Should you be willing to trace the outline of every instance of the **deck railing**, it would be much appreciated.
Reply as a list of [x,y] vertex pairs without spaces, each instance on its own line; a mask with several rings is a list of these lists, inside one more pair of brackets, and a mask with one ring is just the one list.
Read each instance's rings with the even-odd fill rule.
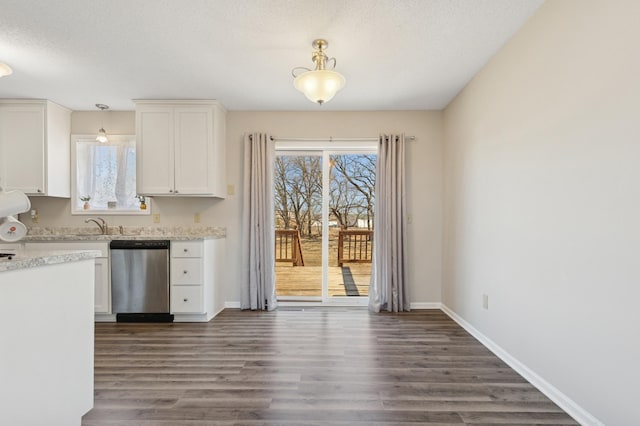
[[293,266],[304,266],[304,260],[303,256],[299,230],[275,230],[275,258],[276,262],[291,262]]
[[338,238],[338,264],[341,268],[344,263],[372,263],[373,239],[373,230],[340,230]]

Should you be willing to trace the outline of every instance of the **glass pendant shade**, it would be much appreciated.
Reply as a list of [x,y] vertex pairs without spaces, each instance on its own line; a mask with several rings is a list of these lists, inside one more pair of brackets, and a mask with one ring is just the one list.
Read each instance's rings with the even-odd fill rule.
[[334,97],[336,93],[344,87],[346,80],[342,75],[334,71],[328,70],[315,70],[305,72],[297,76],[294,80],[294,87],[303,93],[310,101],[322,104],[329,101]]
[[99,143],[104,143],[108,142],[108,138],[107,138],[105,129],[104,128],[100,128],[102,129],[99,129],[98,135],[96,139],[96,141],[101,142]]
[[331,100],[339,90],[345,86],[346,79],[339,73],[332,70],[336,67],[336,59],[327,57],[324,50],[328,47],[328,42],[323,39],[315,39],[312,44],[314,51],[312,55],[312,60],[316,66],[314,70],[304,67],[297,67],[292,70],[292,74],[294,78],[294,87],[305,95],[310,100],[321,105]]
[[[101,143],[107,143],[108,141],[107,135],[103,125],[103,122],[101,120],[101,127],[98,132],[98,134],[95,140]],[[101,110],[101,114],[104,114],[104,111],[109,108],[109,106],[104,104],[95,104],[97,108]]]
[[3,63],[0,63],[0,77],[2,77],[10,75],[14,72],[13,71],[11,67]]

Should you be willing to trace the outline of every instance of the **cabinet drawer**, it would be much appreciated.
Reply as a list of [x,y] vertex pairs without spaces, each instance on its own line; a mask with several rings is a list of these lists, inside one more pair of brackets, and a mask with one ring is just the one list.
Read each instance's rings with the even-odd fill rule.
[[202,257],[202,249],[203,245],[202,241],[181,241],[177,242],[171,242],[171,257],[175,258],[196,257]]
[[173,259],[171,262],[171,285],[189,285],[202,284],[202,260],[199,258],[185,258],[183,259]]
[[189,285],[187,286],[171,286],[171,313],[204,313],[202,286],[194,285]]

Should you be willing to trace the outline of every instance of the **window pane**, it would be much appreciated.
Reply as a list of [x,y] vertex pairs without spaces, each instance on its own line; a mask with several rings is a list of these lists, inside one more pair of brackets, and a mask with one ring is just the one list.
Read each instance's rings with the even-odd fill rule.
[[140,201],[137,197],[136,188],[136,159],[135,140],[131,137],[120,138],[112,137],[108,143],[100,143],[92,139],[75,139],[76,161],[76,169],[74,211],[90,210],[140,211]]

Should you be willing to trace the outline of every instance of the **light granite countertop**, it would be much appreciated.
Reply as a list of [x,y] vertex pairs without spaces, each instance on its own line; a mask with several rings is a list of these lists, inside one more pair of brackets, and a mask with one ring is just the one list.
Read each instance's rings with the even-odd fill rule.
[[27,235],[21,240],[22,242],[37,241],[100,241],[123,240],[164,240],[183,241],[203,239],[215,239],[226,238],[226,228],[222,227],[123,227],[109,226],[109,233],[105,235],[98,233],[99,230],[95,227],[34,227],[29,229]]
[[98,250],[50,250],[46,251],[34,250],[11,250],[1,249],[0,253],[15,253],[11,260],[5,257],[0,258],[0,272],[22,269],[32,268],[40,266],[51,265],[79,261],[87,259],[92,259],[100,256],[101,252]]

